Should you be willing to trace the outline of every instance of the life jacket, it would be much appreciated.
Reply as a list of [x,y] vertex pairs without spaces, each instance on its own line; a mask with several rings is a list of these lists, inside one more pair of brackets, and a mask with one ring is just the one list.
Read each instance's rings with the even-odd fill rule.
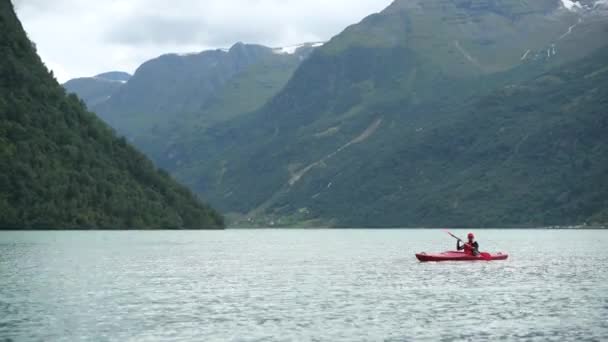
[[464,253],[468,255],[473,255],[474,253],[474,247],[470,244],[468,243],[469,242],[465,243],[463,247],[464,247]]

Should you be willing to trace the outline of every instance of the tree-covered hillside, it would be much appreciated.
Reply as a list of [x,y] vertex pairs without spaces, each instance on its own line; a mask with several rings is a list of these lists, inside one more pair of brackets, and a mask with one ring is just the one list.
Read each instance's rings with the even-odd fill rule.
[[10,1],[0,1],[0,228],[114,228],[223,228],[223,218],[207,205],[201,204],[190,191],[174,182],[167,173],[157,170],[149,160],[129,145],[124,138],[117,138],[111,129],[86,110],[84,104],[74,95],[68,96],[41,62],[15,14]]

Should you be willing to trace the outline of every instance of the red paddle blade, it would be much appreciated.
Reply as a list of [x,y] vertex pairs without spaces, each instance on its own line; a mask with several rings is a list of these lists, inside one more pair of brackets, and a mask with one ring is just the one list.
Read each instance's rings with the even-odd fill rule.
[[484,252],[480,252],[479,256],[480,255],[484,260],[491,260],[492,258],[490,253]]

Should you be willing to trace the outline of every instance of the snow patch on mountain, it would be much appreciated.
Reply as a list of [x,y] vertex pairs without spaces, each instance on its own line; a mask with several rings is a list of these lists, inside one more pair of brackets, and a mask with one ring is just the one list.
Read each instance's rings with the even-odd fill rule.
[[560,0],[562,7],[572,12],[580,12],[581,10],[586,11],[591,11],[599,9],[601,10],[608,9],[608,0]]
[[577,9],[581,9],[583,8],[581,4],[572,0],[561,0],[562,5],[567,9],[571,11],[575,11]]
[[291,46],[278,48],[273,49],[275,53],[280,54],[294,54],[297,49],[302,47],[305,45],[293,45],[295,46]]
[[307,43],[289,46],[276,48],[273,49],[274,53],[279,54],[292,54],[296,53],[297,50],[304,47],[316,48],[321,46],[325,44],[325,42],[315,42],[313,43]]
[[[296,53],[298,49],[303,48],[316,48],[321,46],[325,44],[325,42],[314,42],[310,43],[306,43],[295,45],[283,47],[273,48],[272,49],[275,54],[287,54],[291,55]],[[186,57],[199,55],[202,52],[186,52],[184,53],[175,53],[171,54],[181,57]],[[222,52],[227,53],[231,50],[228,48],[219,48],[215,50]]]
[[180,57],[184,57],[195,56],[201,53],[199,52],[187,52],[185,53],[177,53],[176,55]]
[[124,84],[127,83],[127,80],[118,80],[106,78],[104,77],[95,76],[90,78],[93,79],[100,80],[106,82],[111,82]]

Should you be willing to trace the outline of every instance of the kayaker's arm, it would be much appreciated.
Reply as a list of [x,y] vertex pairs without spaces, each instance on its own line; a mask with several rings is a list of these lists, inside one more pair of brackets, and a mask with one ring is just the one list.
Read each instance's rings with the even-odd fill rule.
[[457,250],[460,251],[458,250],[463,250],[464,248],[464,243],[463,245],[459,244],[462,242],[459,240],[457,240]]

